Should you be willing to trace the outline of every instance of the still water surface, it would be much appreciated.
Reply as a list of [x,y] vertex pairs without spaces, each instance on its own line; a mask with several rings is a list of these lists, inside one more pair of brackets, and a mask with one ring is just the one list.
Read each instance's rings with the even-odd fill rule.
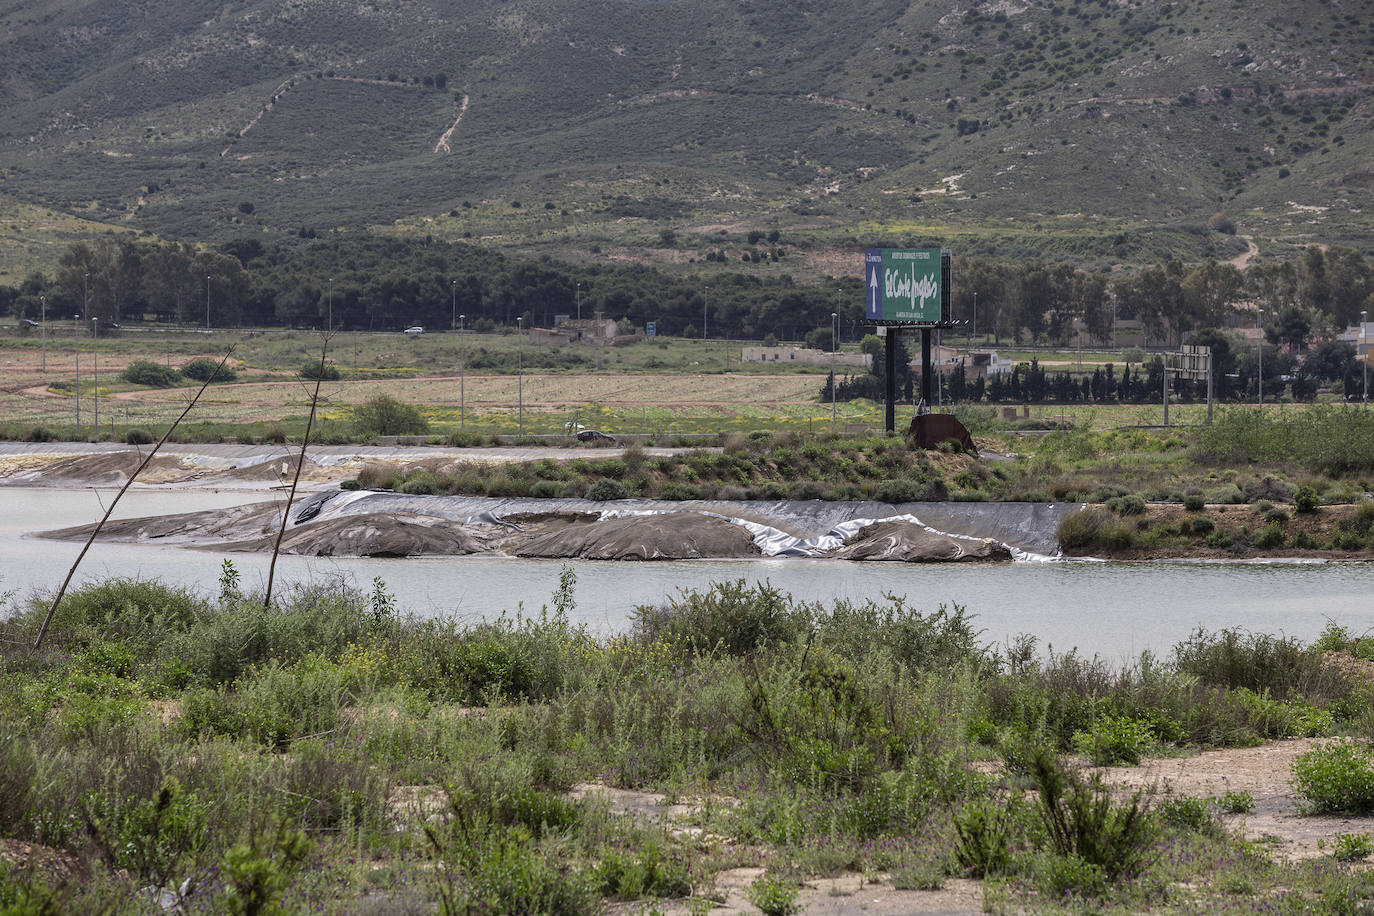
[[[650,563],[577,561],[570,563],[577,576],[575,618],[602,634],[624,629],[635,606],[657,602],[680,589],[740,578],[771,584],[805,600],[880,598],[885,592],[906,596],[909,605],[922,611],[957,602],[969,610],[988,642],[1001,643],[1019,633],[1031,633],[1060,651],[1073,647],[1114,660],[1130,659],[1144,649],[1165,652],[1199,626],[1211,629],[1232,626],[1311,639],[1332,619],[1359,632],[1374,627],[1374,564],[1166,564],[1034,563],[1003,565],[860,563],[824,560],[762,559]],[[345,579],[363,589],[379,575],[402,608],[424,615],[452,614],[474,622],[518,609],[536,613],[556,589],[563,562],[482,556],[455,558],[347,559],[284,556],[278,561],[277,583],[307,583]],[[82,544],[24,537],[27,532],[98,521],[115,491],[11,489],[0,489],[0,590],[24,595],[57,589]],[[119,575],[186,583],[208,594],[215,590],[222,559],[231,556],[247,589],[260,588],[266,581],[268,556],[97,542],[84,560],[77,581]],[[280,496],[240,490],[131,490],[120,504],[118,518],[226,507]]]

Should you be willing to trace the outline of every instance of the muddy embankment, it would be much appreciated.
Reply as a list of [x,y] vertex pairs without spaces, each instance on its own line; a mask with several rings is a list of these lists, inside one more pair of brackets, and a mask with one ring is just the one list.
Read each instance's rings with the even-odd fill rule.
[[[486,552],[532,558],[634,560],[781,557],[805,557],[908,562],[1004,562],[1053,554],[1056,521],[1076,506],[925,503],[891,505],[869,502],[693,502],[551,500],[401,495],[387,492],[327,490],[309,495],[293,505],[282,548],[287,553],[322,556],[455,556]],[[109,522],[101,532],[101,540],[249,551],[271,550],[281,521],[283,499],[229,509]],[[94,524],[43,533],[56,539],[85,539]]]
[[[331,489],[335,482],[353,476],[365,461],[403,458],[396,450],[353,446],[315,448],[301,470],[302,485],[312,489],[293,505],[281,549],[289,553],[324,556],[453,556],[489,552],[521,557],[640,560],[775,557],[817,557],[906,562],[1008,561],[1056,554],[1057,523],[1077,505],[783,501],[655,501],[413,496],[392,493]],[[138,475],[138,487],[280,488],[295,476],[298,458],[281,447],[196,445],[167,447]],[[284,498],[230,509],[109,522],[101,532],[102,540],[248,551],[271,550],[280,526]],[[50,445],[8,443],[0,455],[0,484],[15,486],[121,486],[138,467],[144,451],[115,445],[80,444]],[[530,460],[530,454],[474,455],[468,450],[410,448],[402,450],[405,463],[452,463],[475,460]],[[46,538],[85,539],[93,524],[45,533]]]

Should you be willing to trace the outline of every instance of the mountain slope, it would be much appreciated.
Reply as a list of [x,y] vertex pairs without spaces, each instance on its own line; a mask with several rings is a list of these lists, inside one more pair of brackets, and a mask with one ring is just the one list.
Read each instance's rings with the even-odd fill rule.
[[[300,230],[411,231],[565,254],[599,248],[672,262],[738,243],[746,228],[776,227],[813,250],[936,239],[971,250],[1077,258],[1090,263],[1237,254],[1246,246],[1204,227],[1221,210],[1270,251],[1314,241],[1371,246],[1374,12],[1357,0],[1261,0],[1037,0],[772,4],[710,0],[480,0],[476,3],[318,0],[157,3],[104,0],[14,0],[0,7],[0,193],[23,205],[170,237],[211,240]],[[29,256],[28,233],[15,230],[2,253],[16,264]]]

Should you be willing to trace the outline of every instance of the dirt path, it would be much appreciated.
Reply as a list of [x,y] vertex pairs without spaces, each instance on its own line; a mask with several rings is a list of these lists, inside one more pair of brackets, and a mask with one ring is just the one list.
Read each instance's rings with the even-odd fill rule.
[[1245,269],[1252,258],[1259,253],[1259,249],[1251,236],[1239,236],[1247,245],[1247,252],[1227,261],[1241,271]]
[[[1337,833],[1374,833],[1374,817],[1304,816],[1290,783],[1292,762],[1300,755],[1326,744],[1329,739],[1298,739],[1270,743],[1259,747],[1208,751],[1187,757],[1148,761],[1140,766],[1097,769],[1106,781],[1125,790],[1146,789],[1153,804],[1171,796],[1202,798],[1218,797],[1228,792],[1250,792],[1255,806],[1248,814],[1222,816],[1225,827],[1253,841],[1263,841],[1275,858],[1296,861],[1329,855],[1330,844]],[[840,916],[914,914],[969,914],[982,912],[983,896],[980,882],[948,878],[941,889],[933,891],[896,890],[888,876],[851,874],[807,881],[797,899],[801,913]],[[586,783],[574,788],[573,797],[602,799],[612,811],[667,824],[679,835],[707,842],[698,823],[702,799],[667,800],[664,796]],[[758,913],[748,901],[748,886],[765,871],[762,867],[729,869],[714,876],[714,893],[722,902],[710,911],[721,916]],[[660,901],[664,916],[679,916],[693,912],[688,901]],[[635,904],[614,905],[609,912],[626,915],[642,911]],[[720,804],[732,804],[731,799],[718,799]]]
[[459,125],[467,110],[469,103],[469,96],[464,94],[458,115],[454,122],[444,133],[436,144],[434,151],[435,155],[441,152],[446,153],[451,153],[449,141],[452,135]]
[[1318,845],[1323,842],[1329,847],[1336,833],[1374,833],[1374,817],[1310,816],[1301,814],[1301,800],[1295,795],[1290,781],[1292,764],[1298,756],[1328,743],[1328,739],[1296,739],[1270,743],[1254,748],[1238,748],[1203,752],[1191,757],[1150,761],[1137,767],[1110,768],[1097,770],[1108,783],[1130,789],[1155,787],[1156,798],[1172,795],[1200,798],[1218,797],[1228,792],[1249,792],[1254,800],[1254,809],[1248,814],[1223,816],[1224,825],[1251,840],[1268,839],[1275,857],[1294,861],[1319,857],[1325,853]]

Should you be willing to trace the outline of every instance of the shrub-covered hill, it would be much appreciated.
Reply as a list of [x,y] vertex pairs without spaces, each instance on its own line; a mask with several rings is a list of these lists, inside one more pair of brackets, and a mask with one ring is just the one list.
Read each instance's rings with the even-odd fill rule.
[[0,232],[21,262],[42,263],[45,233],[70,231],[69,216],[186,239],[381,227],[586,253],[622,246],[669,263],[717,253],[737,262],[751,230],[781,228],[789,241],[821,248],[937,238],[965,249],[1110,261],[1241,252],[1242,244],[1207,221],[1270,241],[1368,243],[1369,149],[1372,80],[1367,69],[1374,19],[1359,0],[1280,4],[1272,0],[1031,0],[950,6],[930,1],[787,5],[690,0],[669,3],[514,0],[272,4],[257,0],[150,5],[106,0],[44,0],[0,9],[0,201],[9,220]]

